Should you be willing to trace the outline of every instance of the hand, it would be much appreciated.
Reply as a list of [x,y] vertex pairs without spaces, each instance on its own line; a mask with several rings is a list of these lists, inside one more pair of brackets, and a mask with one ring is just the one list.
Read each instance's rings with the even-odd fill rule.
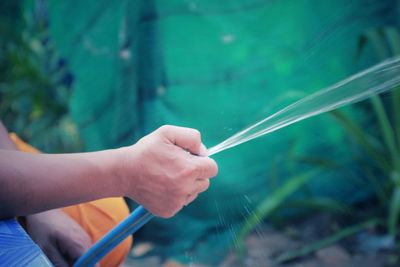
[[208,189],[210,183],[209,178],[213,177],[217,174],[218,168],[214,160],[206,156],[207,152],[201,141],[200,133],[194,129],[171,126],[162,126],[159,129],[138,141],[135,145],[128,147],[125,151],[124,169],[123,173],[125,184],[127,188],[126,195],[142,205],[153,214],[160,217],[167,218],[171,217],[177,213],[183,206],[187,205],[191,202],[202,192]]
[[71,266],[91,245],[91,239],[83,228],[75,221],[64,212],[61,210],[57,209],[31,215],[26,217],[26,227],[27,231],[31,237],[41,248],[50,260],[55,266]]

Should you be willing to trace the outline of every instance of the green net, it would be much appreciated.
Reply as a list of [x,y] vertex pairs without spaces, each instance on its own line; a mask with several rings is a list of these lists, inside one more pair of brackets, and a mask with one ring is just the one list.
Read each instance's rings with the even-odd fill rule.
[[[67,59],[75,78],[71,110],[88,150],[94,150],[127,145],[164,124],[172,124],[200,129],[205,145],[212,146],[283,106],[308,94],[338,81],[375,62],[373,48],[367,46],[362,54],[358,53],[361,35],[368,29],[395,24],[395,0],[320,1],[304,0],[298,1],[250,0],[202,1],[180,0],[160,1],[99,0],[81,1],[49,1],[49,10],[51,35],[59,52]],[[142,237],[151,239],[158,245],[156,253],[188,260],[217,261],[227,249],[236,227],[245,220],[247,210],[252,209],[285,179],[310,167],[292,163],[292,155],[302,155],[329,160],[340,158],[342,170],[352,169],[344,134],[331,117],[324,115],[245,144],[216,156],[220,171],[208,192],[202,195],[191,205],[170,220],[155,220],[142,230]],[[358,190],[361,181],[350,178],[339,171],[327,171],[313,179],[299,196],[308,194],[330,196],[346,202],[352,202],[366,195]]]

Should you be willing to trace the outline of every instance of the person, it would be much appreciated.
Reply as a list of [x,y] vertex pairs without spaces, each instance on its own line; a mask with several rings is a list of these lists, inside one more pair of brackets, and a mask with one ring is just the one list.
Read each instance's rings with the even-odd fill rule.
[[[212,177],[216,176],[218,169],[216,162],[207,156],[206,147],[202,144],[200,133],[195,129],[173,126],[163,126],[141,139],[131,146],[95,152],[67,154],[41,154],[24,152],[38,152],[14,135],[9,135],[0,120],[0,204],[1,202],[0,219],[24,216],[27,231],[56,266],[67,266],[71,264],[103,234],[128,215],[128,210],[121,197],[129,197],[158,217],[169,218],[197,198],[198,194],[207,190]],[[101,266],[115,266],[121,263],[126,255],[131,242],[129,239],[124,245],[123,251],[114,255],[109,255],[101,262]],[[104,223],[97,220],[100,216],[114,218],[108,226],[94,234],[96,226],[101,228]],[[91,225],[85,221],[86,213],[92,213]]]

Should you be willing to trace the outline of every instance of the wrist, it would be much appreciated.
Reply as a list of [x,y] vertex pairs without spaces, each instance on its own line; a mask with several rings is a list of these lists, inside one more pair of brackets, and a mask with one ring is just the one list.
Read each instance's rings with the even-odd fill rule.
[[121,147],[113,150],[113,157],[111,166],[114,179],[113,178],[116,192],[118,196],[124,196],[124,197],[129,195],[128,193],[133,175],[130,168],[132,159],[132,150],[128,147]]
[[126,180],[124,176],[123,177],[124,172],[121,166],[121,163],[124,156],[123,148],[119,148],[117,149],[111,149],[102,151],[94,152],[87,154],[90,162],[89,166],[91,165],[89,172],[92,178],[90,183],[94,183],[92,188],[95,188],[95,199],[111,197],[116,197],[125,196],[125,188]]

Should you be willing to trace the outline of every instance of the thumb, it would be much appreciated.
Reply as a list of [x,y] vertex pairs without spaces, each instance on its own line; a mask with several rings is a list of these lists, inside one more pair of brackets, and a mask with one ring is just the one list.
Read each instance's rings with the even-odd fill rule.
[[201,139],[201,135],[199,131],[195,129],[182,127],[172,126],[162,126],[160,129],[165,137],[172,143],[186,150],[195,155],[205,154],[205,149],[202,145]]

